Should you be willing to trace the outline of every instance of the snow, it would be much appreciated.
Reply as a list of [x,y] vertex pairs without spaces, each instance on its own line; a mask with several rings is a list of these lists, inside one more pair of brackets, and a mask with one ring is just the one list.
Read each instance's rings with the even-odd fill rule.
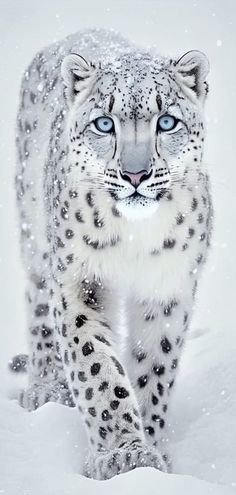
[[[0,31],[1,77],[0,86],[2,95],[0,121],[0,198],[1,203],[0,214],[1,235],[0,250],[0,299],[1,303],[0,320],[1,343],[0,352],[0,495],[63,495],[103,493],[138,495],[146,491],[151,494],[166,495],[183,493],[225,495],[236,493],[236,358],[236,337],[234,313],[236,288],[235,237],[235,124],[234,120],[236,65],[231,63],[232,49],[235,45],[235,20],[236,6],[234,0],[199,0],[195,2],[170,0],[105,0],[85,2],[80,0],[41,2],[27,0],[1,2]],[[80,473],[87,446],[86,439],[82,424],[76,411],[56,404],[48,404],[33,413],[28,413],[19,407],[15,398],[22,381],[18,376],[13,379],[7,372],[7,361],[15,352],[26,352],[24,303],[23,299],[24,277],[20,262],[13,184],[14,166],[14,123],[20,79],[29,61],[40,47],[80,29],[94,27],[113,27],[140,44],[149,45],[156,43],[159,53],[180,55],[189,50],[197,48],[207,53],[211,63],[210,96],[207,106],[207,119],[208,135],[205,155],[212,179],[215,202],[215,229],[213,246],[200,287],[195,316],[185,349],[169,415],[168,446],[173,458],[173,475],[166,475],[149,468],[141,468],[105,482],[98,482],[84,478]],[[128,3],[130,15],[124,15]]]

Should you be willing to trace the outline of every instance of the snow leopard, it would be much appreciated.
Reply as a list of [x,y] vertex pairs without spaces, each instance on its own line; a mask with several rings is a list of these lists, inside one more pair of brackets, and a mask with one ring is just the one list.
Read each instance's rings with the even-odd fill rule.
[[138,467],[150,466],[165,472],[170,469],[166,452],[165,427],[168,420],[168,408],[186,335],[192,316],[198,280],[206,259],[211,237],[213,213],[209,179],[203,159],[205,132],[204,105],[208,91],[207,76],[209,68],[208,59],[201,51],[194,50],[174,58],[159,55],[156,49],[139,48],[114,31],[96,29],[79,32],[51,45],[37,54],[23,75],[17,119],[17,168],[15,182],[20,225],[21,250],[26,277],[26,296],[29,356],[16,356],[11,363],[12,369],[28,369],[28,387],[20,392],[19,403],[30,412],[51,400],[77,408],[87,433],[89,454],[84,467],[84,475],[103,480]]

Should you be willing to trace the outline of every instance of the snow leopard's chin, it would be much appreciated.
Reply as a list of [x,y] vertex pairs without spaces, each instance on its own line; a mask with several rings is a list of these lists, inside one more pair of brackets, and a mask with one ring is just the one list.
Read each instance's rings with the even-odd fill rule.
[[154,214],[157,210],[159,206],[159,202],[156,200],[144,197],[140,195],[133,197],[134,195],[129,197],[122,200],[117,201],[116,207],[118,211],[125,217],[129,220],[142,220],[148,218]]

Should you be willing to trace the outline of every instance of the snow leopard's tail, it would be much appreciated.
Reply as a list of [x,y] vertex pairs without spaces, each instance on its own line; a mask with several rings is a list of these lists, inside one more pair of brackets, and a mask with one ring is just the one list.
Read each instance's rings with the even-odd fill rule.
[[9,362],[8,365],[11,372],[16,373],[23,373],[27,372],[29,356],[25,354],[18,354],[12,358]]

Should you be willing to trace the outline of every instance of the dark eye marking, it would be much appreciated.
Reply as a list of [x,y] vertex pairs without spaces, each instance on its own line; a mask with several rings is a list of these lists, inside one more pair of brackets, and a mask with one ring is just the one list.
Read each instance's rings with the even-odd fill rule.
[[111,114],[114,105],[115,99],[114,95],[111,95],[109,103],[109,105],[108,109]]
[[162,107],[162,100],[160,95],[158,94],[157,93],[156,100],[158,108],[158,109],[161,113]]

